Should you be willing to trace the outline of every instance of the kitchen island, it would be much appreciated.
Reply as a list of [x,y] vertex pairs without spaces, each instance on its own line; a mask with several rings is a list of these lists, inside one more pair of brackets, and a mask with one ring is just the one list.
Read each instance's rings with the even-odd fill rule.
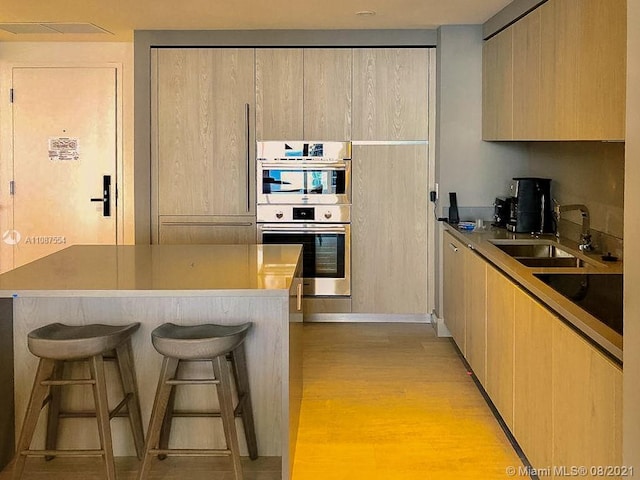
[[[163,323],[192,324],[206,323],[235,324],[251,321],[253,326],[245,342],[259,455],[282,457],[282,479],[288,479],[293,458],[302,388],[302,327],[300,261],[301,247],[293,245],[187,245],[103,246],[81,246],[70,247],[0,276],[1,326],[12,324],[15,415],[15,430],[19,433],[38,361],[27,349],[27,332],[46,324],[56,322],[79,325],[91,323],[118,324],[141,322],[141,327],[132,338],[143,419],[146,429],[152,406],[162,358],[151,345],[151,330]],[[212,424],[220,419],[180,419],[175,420],[171,441],[183,448],[224,447],[223,431]],[[96,448],[97,437],[92,419],[70,419],[61,423],[61,448]],[[136,455],[125,418],[112,421],[115,455],[120,456]],[[187,393],[178,393],[176,400],[178,408],[187,397],[191,408],[216,407],[213,393],[195,386]],[[75,407],[85,404],[89,392],[75,392],[71,400]],[[244,436],[240,434],[241,454],[247,455]],[[194,373],[205,366],[197,364],[192,366]],[[43,433],[42,428],[33,441],[38,442]]]

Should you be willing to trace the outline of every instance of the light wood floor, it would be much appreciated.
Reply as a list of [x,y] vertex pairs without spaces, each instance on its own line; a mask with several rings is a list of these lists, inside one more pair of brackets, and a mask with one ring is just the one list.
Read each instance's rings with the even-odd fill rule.
[[305,324],[304,390],[299,434],[294,467],[294,480],[387,480],[506,479],[506,467],[522,464],[463,365],[450,340],[436,338],[432,327],[422,324],[372,324]]
[[[293,480],[448,480],[487,480],[507,478],[506,467],[522,464],[487,406],[449,340],[436,338],[431,327],[423,324],[360,324],[305,324],[304,390],[299,433],[293,475]],[[227,480],[232,478],[225,459],[169,458],[154,464],[151,480],[195,480],[206,479]],[[96,461],[61,458],[48,463],[40,459],[28,460],[24,480],[91,480],[103,478]],[[244,462],[246,480],[279,480],[279,459],[261,458],[254,462]],[[135,480],[138,464],[135,458],[118,458],[117,462],[118,480]],[[0,475],[0,480],[10,480],[11,470],[9,466]]]

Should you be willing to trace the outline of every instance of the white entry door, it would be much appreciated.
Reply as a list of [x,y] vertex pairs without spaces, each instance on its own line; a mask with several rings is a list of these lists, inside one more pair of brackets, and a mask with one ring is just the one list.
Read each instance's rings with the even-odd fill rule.
[[115,67],[25,68],[13,68],[12,77],[13,99],[13,229],[3,233],[3,248],[13,247],[13,266],[16,267],[74,244],[116,244],[116,181],[117,148],[116,71]]

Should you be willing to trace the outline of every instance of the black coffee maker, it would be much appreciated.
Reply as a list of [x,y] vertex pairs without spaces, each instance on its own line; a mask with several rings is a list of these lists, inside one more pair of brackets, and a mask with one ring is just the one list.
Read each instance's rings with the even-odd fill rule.
[[508,226],[509,230],[519,233],[555,233],[555,222],[553,216],[553,211],[551,195],[551,180],[546,178],[526,177],[513,178],[513,182],[511,186],[512,191],[512,195],[510,207],[510,218]]

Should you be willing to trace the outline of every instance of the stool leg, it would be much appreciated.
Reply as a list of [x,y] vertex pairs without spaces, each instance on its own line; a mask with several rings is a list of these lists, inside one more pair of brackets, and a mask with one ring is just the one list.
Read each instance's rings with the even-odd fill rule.
[[91,377],[95,382],[93,386],[94,396],[96,407],[96,416],[98,427],[101,446],[103,454],[107,480],[116,480],[116,475],[112,444],[109,410],[107,395],[103,356],[97,355],[89,358]]
[[[172,428],[173,414],[175,402],[175,398],[177,389],[175,387],[171,389],[160,432],[159,443],[159,449],[168,449],[171,430]],[[180,362],[178,362],[174,376],[177,379],[179,375],[179,370]],[[164,460],[167,456],[163,454],[157,456],[160,460]]]
[[233,465],[234,475],[235,480],[242,480],[242,468],[240,460],[238,439],[231,390],[231,376],[228,364],[224,355],[221,355],[212,360],[215,378],[219,380],[219,384],[217,386],[218,398],[220,405],[221,416],[227,447],[231,452],[231,457]]
[[240,411],[243,423],[249,456],[254,461],[258,456],[258,452],[251,398],[248,377],[248,372],[244,347],[243,343],[232,352],[234,378],[236,381],[236,386],[238,393],[238,397],[241,402]]
[[152,455],[149,451],[158,447],[160,432],[164,420],[168,402],[173,386],[165,382],[174,378],[178,364],[178,359],[169,357],[164,357],[151,416],[147,433],[147,438],[145,446],[145,452],[138,476],[138,480],[145,480],[150,470]]
[[50,378],[54,370],[55,362],[41,357],[38,367],[23,424],[19,439],[16,448],[16,458],[13,471],[13,480],[21,479],[27,457],[21,453],[27,451],[30,446],[32,438],[36,428],[40,412],[49,389],[47,386],[43,386],[41,382]]
[[[55,450],[57,447],[57,442],[60,410],[61,404],[61,398],[62,386],[50,386],[50,392],[51,398],[49,402],[45,447],[48,450]],[[55,361],[55,364],[51,379],[55,380],[59,380],[63,378],[64,366],[64,361]],[[46,456],[45,460],[52,460],[56,456]]]
[[130,339],[123,344],[117,347],[116,354],[124,395],[128,398],[127,405],[128,415],[132,431],[137,456],[140,461],[142,459],[144,448],[144,437],[142,420],[139,400],[139,396],[136,379],[131,341]]

